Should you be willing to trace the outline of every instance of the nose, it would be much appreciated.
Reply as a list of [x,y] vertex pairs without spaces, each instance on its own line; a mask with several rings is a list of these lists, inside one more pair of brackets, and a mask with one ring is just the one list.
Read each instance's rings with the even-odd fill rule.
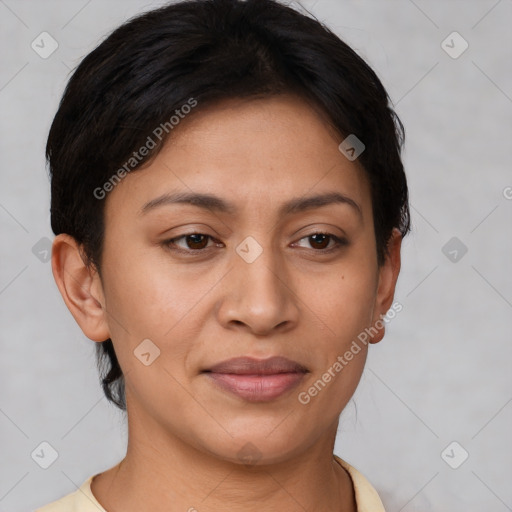
[[244,329],[253,334],[261,336],[270,334],[274,331],[284,332],[294,328],[297,324],[300,316],[300,304],[290,272],[286,267],[282,257],[270,248],[265,248],[254,261],[244,257],[243,252],[238,253],[234,250],[230,270],[223,280],[222,294],[217,309],[218,320],[226,328],[231,329],[235,327]]

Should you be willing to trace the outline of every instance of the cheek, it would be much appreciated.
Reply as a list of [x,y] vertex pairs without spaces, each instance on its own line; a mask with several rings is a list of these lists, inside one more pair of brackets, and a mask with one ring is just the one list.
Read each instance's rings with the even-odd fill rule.
[[374,263],[369,257],[367,261],[363,258],[346,259],[344,265],[323,278],[305,282],[301,293],[313,314],[313,319],[321,330],[315,338],[315,346],[317,354],[317,364],[306,386],[300,389],[305,392],[303,404],[308,401],[315,402],[308,405],[319,410],[341,411],[349,400],[356,388],[363,370],[367,353],[367,345],[358,338],[371,323],[375,295],[376,273]]
[[[158,254],[152,259],[142,251],[139,257],[124,258],[120,252],[112,254],[108,262],[105,257],[105,275],[109,277],[104,282],[104,290],[107,303],[108,321],[112,340],[121,366],[126,373],[133,369],[138,370],[130,376],[137,380],[141,362],[135,357],[143,340],[149,339],[156,348],[152,349],[159,355],[155,362],[155,368],[162,366],[176,376],[185,374],[188,353],[195,351],[200,338],[202,315],[204,305],[209,293],[221,277],[223,273],[207,273],[195,271],[190,266],[184,270],[172,265]],[[149,389],[149,379],[140,384]],[[162,384],[156,381],[152,383],[158,387]]]
[[[127,331],[134,337],[153,337],[160,339],[171,330],[177,328],[178,321],[188,315],[196,302],[208,291],[208,283],[197,274],[182,275],[177,268],[166,263],[159,258],[152,257],[147,253],[142,252],[138,255],[133,255],[128,259],[118,254],[111,258],[115,263],[108,266],[108,279],[105,283],[105,294],[110,305],[112,313],[118,316],[119,323],[124,322]],[[113,329],[117,329],[114,322]]]
[[154,414],[167,410],[170,405],[181,410],[185,396],[180,383],[186,380],[187,358],[197,339],[198,326],[194,319],[194,308],[200,297],[206,293],[209,287],[203,283],[196,287],[188,280],[176,276],[169,267],[165,268],[156,264],[148,264],[147,260],[134,258],[129,261],[119,258],[116,265],[109,268],[108,280],[105,284],[105,295],[110,305],[108,319],[111,337],[119,363],[125,376],[126,393],[154,408]]
[[306,303],[320,321],[323,333],[330,341],[326,344],[340,350],[371,323],[373,309],[376,296],[376,281],[375,272],[370,265],[352,264],[349,262],[320,279],[309,280],[305,282],[301,293]]
[[315,366],[309,378],[299,390],[297,395],[298,407],[306,413],[306,423],[310,428],[319,429],[326,428],[343,410],[356,390],[365,365],[368,347],[357,338],[370,323],[372,308],[372,282],[350,283],[346,276],[337,283],[333,283],[330,293],[316,297],[310,294],[309,299],[316,302],[322,330],[315,337]]

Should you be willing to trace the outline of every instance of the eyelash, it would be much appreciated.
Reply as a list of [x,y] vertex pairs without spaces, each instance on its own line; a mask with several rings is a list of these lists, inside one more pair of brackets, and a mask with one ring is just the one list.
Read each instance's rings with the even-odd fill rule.
[[[212,236],[197,232],[193,232],[163,241],[161,245],[171,251],[181,253],[193,257],[197,255],[203,254],[211,248],[193,249],[176,248],[176,241],[183,239],[185,239],[190,236],[197,235],[205,236],[209,239],[215,241],[215,240]],[[334,246],[328,249],[310,249],[314,252],[322,254],[330,254],[348,245],[348,241],[344,238],[341,238],[331,233],[323,232],[315,232],[301,238],[298,242],[312,237],[316,235],[323,235],[333,240],[335,244]]]

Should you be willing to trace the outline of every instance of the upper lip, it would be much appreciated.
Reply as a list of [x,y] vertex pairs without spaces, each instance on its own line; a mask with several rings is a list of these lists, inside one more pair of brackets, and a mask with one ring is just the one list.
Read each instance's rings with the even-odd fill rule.
[[269,375],[281,373],[287,373],[308,372],[307,368],[297,362],[291,360],[280,356],[277,356],[266,359],[257,359],[249,357],[237,357],[223,361],[205,370],[207,372],[246,375]]

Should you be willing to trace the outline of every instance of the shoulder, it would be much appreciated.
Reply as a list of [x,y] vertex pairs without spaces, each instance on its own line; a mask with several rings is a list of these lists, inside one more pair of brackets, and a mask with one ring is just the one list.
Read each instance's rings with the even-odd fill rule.
[[35,510],[35,512],[106,512],[93,495],[91,489],[91,483],[95,475],[93,475],[86,480],[77,490],[55,501]]
[[357,512],[386,512],[377,492],[366,478],[355,468],[339,457],[334,455],[335,460],[345,469],[346,469],[352,479],[357,507]]

